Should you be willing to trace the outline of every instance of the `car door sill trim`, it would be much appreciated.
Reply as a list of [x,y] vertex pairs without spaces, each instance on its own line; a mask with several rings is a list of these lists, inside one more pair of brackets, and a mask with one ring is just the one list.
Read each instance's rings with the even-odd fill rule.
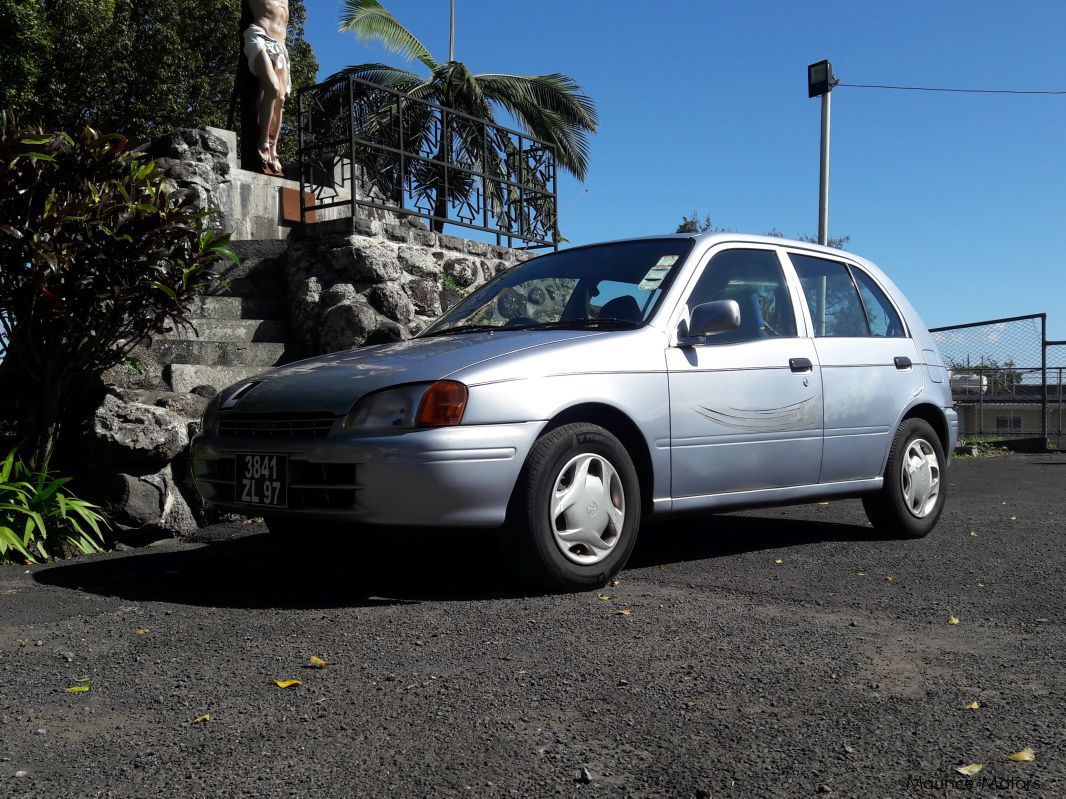
[[724,493],[673,498],[671,508],[673,512],[696,510],[726,510],[757,505],[796,504],[834,498],[855,496],[879,490],[884,482],[881,476],[867,479],[779,488],[764,488]]

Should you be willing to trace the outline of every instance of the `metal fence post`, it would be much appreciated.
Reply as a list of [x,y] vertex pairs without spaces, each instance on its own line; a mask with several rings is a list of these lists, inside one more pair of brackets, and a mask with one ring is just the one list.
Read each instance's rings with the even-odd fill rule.
[[298,165],[300,177],[300,204],[301,214],[300,219],[302,223],[306,221],[305,182],[304,121],[304,91],[301,89],[298,94],[297,101],[298,145]]
[[347,110],[349,134],[348,155],[348,161],[351,214],[353,221],[357,211],[355,175],[355,120],[354,97],[354,84],[353,75],[348,75],[348,103]]
[[1047,450],[1048,440],[1048,421],[1047,417],[1048,409],[1047,364],[1047,315],[1045,312],[1041,317],[1041,379],[1042,387],[1041,396],[1042,435],[1044,443],[1044,449]]

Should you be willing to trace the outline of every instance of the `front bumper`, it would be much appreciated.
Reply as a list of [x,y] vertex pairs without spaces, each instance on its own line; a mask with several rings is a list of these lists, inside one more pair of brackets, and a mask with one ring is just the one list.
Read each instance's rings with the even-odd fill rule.
[[[193,472],[196,485],[209,507],[236,513],[388,525],[471,527],[494,527],[504,524],[509,500],[527,455],[546,421],[489,425],[470,425],[371,435],[336,429],[324,438],[273,440],[201,434],[192,441]],[[290,466],[289,509],[234,503],[233,469],[237,453],[275,453],[288,455]]]

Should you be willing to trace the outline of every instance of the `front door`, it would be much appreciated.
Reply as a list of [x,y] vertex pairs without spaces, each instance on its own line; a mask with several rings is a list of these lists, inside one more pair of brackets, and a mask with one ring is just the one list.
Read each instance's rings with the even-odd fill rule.
[[672,497],[677,498],[818,483],[822,446],[822,405],[821,372],[813,342],[797,330],[796,299],[785,279],[776,249],[748,247],[719,250],[704,267],[687,299],[687,311],[704,302],[733,298],[742,310],[739,329],[705,338],[704,343],[670,348],[667,353],[671,414]]

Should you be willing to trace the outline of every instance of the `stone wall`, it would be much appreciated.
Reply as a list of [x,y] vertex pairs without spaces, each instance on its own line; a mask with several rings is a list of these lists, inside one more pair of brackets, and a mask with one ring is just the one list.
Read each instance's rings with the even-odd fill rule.
[[424,329],[430,322],[467,293],[499,273],[530,257],[530,253],[434,232],[417,218],[377,212],[350,219],[319,223],[305,227],[303,240],[290,242],[288,270],[292,336],[306,354],[315,354],[407,338]]

